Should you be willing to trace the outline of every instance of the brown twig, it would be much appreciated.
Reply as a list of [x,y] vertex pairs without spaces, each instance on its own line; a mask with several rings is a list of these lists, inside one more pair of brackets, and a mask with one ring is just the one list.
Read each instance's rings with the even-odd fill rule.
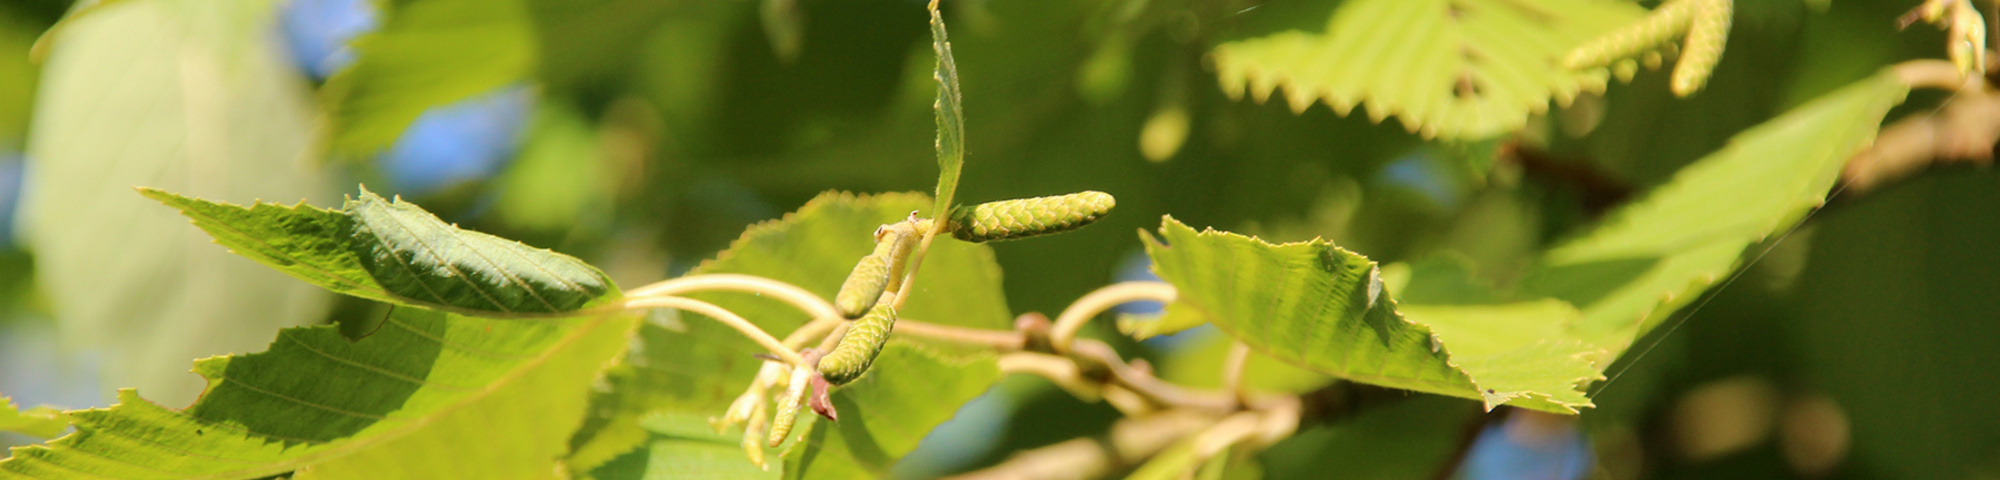
[[1928,60],[1907,62],[1896,67],[1899,76],[1912,85],[1944,88],[1948,85],[1956,85],[1953,97],[1933,114],[1912,115],[1882,128],[1873,146],[1851,157],[1841,175],[1849,193],[1866,192],[1932,167],[1953,163],[1991,165],[1994,145],[2000,141],[2000,93],[1981,77],[1975,76],[1960,83],[1954,66],[1947,62]]

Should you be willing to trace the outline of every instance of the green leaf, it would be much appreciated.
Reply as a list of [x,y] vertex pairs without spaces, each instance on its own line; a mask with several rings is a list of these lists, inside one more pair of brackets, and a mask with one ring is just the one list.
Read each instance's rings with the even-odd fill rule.
[[[1227,335],[1215,334],[1203,336],[1177,348],[1173,355],[1161,357],[1159,372],[1161,378],[1180,385],[1202,388],[1223,388],[1222,373],[1228,352],[1235,340]],[[1333,381],[1332,377],[1265,355],[1252,355],[1247,358],[1241,380],[1243,386],[1260,391],[1302,393],[1326,386]]]
[[142,398],[133,390],[120,390],[120,403],[110,408],[69,412],[77,431],[47,444],[16,449],[12,458],[0,462],[0,478],[122,478],[189,479],[252,478],[298,471],[294,478],[528,478],[549,476],[564,450],[563,439],[584,416],[588,387],[606,362],[623,350],[634,322],[630,315],[529,321],[483,319],[402,307],[375,334],[350,342],[331,325],[285,329],[265,352],[201,360],[194,369],[210,381],[199,401],[184,410],[169,410]]
[[1150,315],[1137,315],[1119,314],[1115,320],[1117,329],[1121,332],[1138,340],[1144,340],[1159,336],[1170,335],[1207,324],[1209,320],[1198,311],[1182,305],[1168,304],[1161,313]]
[[431,107],[444,105],[530,78],[534,72],[537,53],[535,33],[522,0],[414,0],[374,3],[385,6],[385,23],[379,31],[355,39],[356,62],[329,80],[325,88],[332,113],[334,149],[356,155],[372,154],[392,144],[410,124]]
[[[1178,288],[1178,301],[1203,312],[1216,326],[1262,353],[1317,371],[1364,383],[1481,400],[1490,408],[1505,404],[1564,413],[1589,405],[1578,384],[1598,377],[1590,360],[1572,350],[1595,351],[1580,342],[1513,337],[1485,342],[1472,339],[1484,329],[1507,329],[1552,322],[1562,326],[1575,317],[1513,315],[1502,323],[1449,310],[1427,310],[1423,316],[1406,317],[1386,290],[1374,261],[1319,240],[1275,245],[1247,236],[1210,230],[1199,232],[1168,217],[1162,225],[1160,238],[1143,236],[1158,275]],[[1536,314],[1556,313],[1545,308]]]
[[37,283],[48,297],[66,348],[96,350],[106,355],[102,384],[144,387],[155,400],[178,407],[193,401],[203,383],[184,368],[190,359],[257,349],[281,328],[321,321],[333,296],[207,245],[205,236],[130,193],[132,185],[148,185],[228,200],[331,198],[312,145],[314,110],[310,93],[272,36],[273,2],[259,0],[154,0],[101,6],[73,17],[50,36],[27,149],[28,175],[20,221],[35,258]]
[[1386,480],[1413,480],[1437,478],[1439,466],[1449,462],[1453,455],[1461,451],[1467,423],[1477,419],[1478,410],[1462,401],[1436,397],[1416,397],[1378,408],[1367,409],[1351,420],[1318,427],[1302,426],[1297,434],[1273,446],[1262,453],[1266,477],[1273,480],[1326,478],[1328,472],[1339,472],[1343,478]]
[[964,152],[963,140],[964,132],[960,90],[956,72],[956,67],[944,22],[934,0],[929,10],[931,31],[936,60],[934,79],[939,83],[934,108],[937,127],[936,146],[940,171],[932,211],[933,215],[941,218],[950,211],[963,162]]
[[246,207],[189,198],[153,189],[141,189],[142,194],[180,210],[220,243],[249,258],[335,292],[398,304],[492,317],[543,317],[574,311],[617,296],[616,288],[602,272],[575,258],[447,224],[412,203],[386,200],[364,189],[339,212],[301,204],[289,207],[260,203]]
[[818,423],[800,446],[795,446],[785,459],[785,479],[839,479],[887,477],[893,462],[910,452],[931,429],[951,418],[959,406],[977,397],[1002,377],[994,358],[990,353],[956,358],[907,341],[895,340],[878,357],[876,370],[845,387],[835,391],[832,399],[842,420],[834,424]]
[[1212,53],[1223,89],[1239,99],[1246,91],[1261,101],[1274,89],[1283,87],[1293,110],[1302,112],[1316,102],[1324,102],[1343,115],[1362,104],[1373,121],[1396,115],[1410,131],[1448,139],[1480,139],[1520,129],[1531,114],[1545,111],[1551,98],[1565,104],[1584,91],[1602,91],[1609,78],[1605,68],[1573,71],[1557,67],[1556,59],[1575,45],[1640,17],[1646,11],[1629,2],[1606,0],[1548,0],[1533,2],[1502,0],[1350,0],[1337,9],[1323,33],[1291,31],[1218,45]]
[[1803,105],[1734,137],[1725,147],[1695,162],[1640,200],[1620,208],[1591,230],[1558,245],[1546,253],[1523,281],[1522,289],[1531,295],[1560,298],[1580,307],[1583,317],[1573,328],[1573,336],[1618,352],[1735,270],[1745,249],[1798,224],[1805,214],[1821,204],[1847,159],[1870,144],[1886,112],[1903,99],[1909,88],[1888,70]]
[[753,478],[776,479],[781,473],[780,469],[765,470],[759,468],[746,458],[739,446],[740,432],[720,434],[713,431],[702,414],[687,412],[661,412],[647,417],[640,422],[645,432],[645,448],[632,450],[591,471],[589,477],[600,480],[674,479],[697,475],[708,478],[749,479]]
[[62,412],[52,407],[42,406],[23,411],[19,410],[8,397],[0,396],[0,432],[11,432],[41,438],[51,438],[61,434],[70,424]]
[[[748,384],[761,362],[751,356],[765,350],[726,327],[698,315],[667,311],[642,327],[633,353],[613,372],[611,387],[596,398],[598,415],[574,440],[578,450],[570,465],[584,471],[638,445],[646,436],[638,434],[636,421],[648,412],[663,408],[719,414]],[[873,252],[873,231],[881,225],[905,219],[911,212],[932,204],[927,196],[914,193],[896,193],[865,196],[828,192],[781,219],[752,226],[723,253],[693,269],[690,274],[730,273],[756,275],[790,283],[828,299],[834,296],[857,259]],[[990,246],[942,240],[933,244],[918,275],[913,295],[900,313],[903,318],[950,325],[994,329],[1011,329],[1012,317],[1001,289],[1001,273]],[[733,311],[780,337],[810,320],[793,307],[777,301],[734,292],[705,292],[686,295]],[[886,356],[878,359],[870,376],[905,374]]]

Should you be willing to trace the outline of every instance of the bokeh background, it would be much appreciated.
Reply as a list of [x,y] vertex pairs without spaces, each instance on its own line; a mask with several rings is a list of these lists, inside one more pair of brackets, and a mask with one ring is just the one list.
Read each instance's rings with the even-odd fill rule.
[[[226,253],[172,211],[132,193],[144,185],[240,203],[261,200],[334,205],[359,185],[414,200],[458,224],[583,257],[630,286],[678,274],[724,247],[749,224],[781,216],[821,191],[925,191],[934,183],[931,54],[923,4],[913,0],[531,0],[490,4],[463,0],[131,0],[79,6],[63,0],[0,1],[0,390],[23,406],[104,407],[117,387],[134,387],[169,407],[190,403],[202,385],[187,369],[192,358],[261,350],[279,327],[379,316],[367,302],[333,296]],[[1526,132],[1488,141],[1441,143],[1318,107],[1303,112],[1224,96],[1204,55],[1217,43],[1290,29],[1321,29],[1338,0],[1105,0],[1073,1],[950,0],[946,4],[963,88],[968,156],[959,195],[966,202],[1100,189],[1118,197],[1118,210],[1099,225],[1051,240],[997,245],[1012,310],[1053,312],[1097,285],[1149,275],[1134,231],[1158,226],[1160,216],[1287,241],[1324,237],[1384,263],[1453,254],[1504,285],[1545,245],[1723,144],[1730,135],[1896,61],[1942,56],[1943,35],[1925,26],[1898,32],[1894,20],[1916,1],[1740,0],[1727,52],[1706,92],[1677,100],[1657,70],[1534,120]],[[1436,419],[1414,406],[1307,429],[1262,457],[1267,478],[1552,478],[2000,478],[2000,188],[2000,173],[1948,165],[1865,192],[1841,192],[1798,230],[1773,242],[1743,274],[1641,342],[1593,392],[1598,408],[1572,419],[1525,413]],[[1012,378],[966,407],[897,470],[917,479],[994,464],[1011,452],[1101,431],[1118,417],[1108,406],[1078,402],[1036,378]],[[1220,335],[1202,330],[1121,348],[1190,383],[1220,354]],[[1918,93],[1898,114],[1925,115],[1943,96]],[[371,59],[360,44],[398,53]],[[0,433],[4,445],[33,440]]]

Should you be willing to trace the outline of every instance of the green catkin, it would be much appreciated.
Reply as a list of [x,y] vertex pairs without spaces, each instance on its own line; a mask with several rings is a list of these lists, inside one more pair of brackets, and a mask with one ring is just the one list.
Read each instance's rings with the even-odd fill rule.
[[894,277],[901,271],[900,264],[909,251],[911,231],[901,223],[880,230],[874,252],[860,260],[843,283],[835,298],[835,307],[842,316],[850,319],[859,318],[874,306]]
[[1670,0],[1655,9],[1644,19],[1593,39],[1571,50],[1564,58],[1564,67],[1574,70],[1608,66],[1619,60],[1637,56],[1656,49],[1688,31],[1694,4],[1706,0]]
[[787,389],[777,401],[777,409],[770,428],[767,445],[772,448],[780,446],[793,428],[806,395],[809,382],[813,369],[805,367],[794,367],[791,372]]
[[1733,0],[1691,0],[1693,4],[1693,20],[1684,42],[1684,49],[1671,76],[1670,89],[1677,96],[1686,98],[1702,88],[1722,55],[1731,26],[1733,14]]
[[954,209],[951,216],[953,237],[970,242],[983,242],[1005,240],[1069,231],[1092,223],[1107,214],[1115,205],[1115,200],[1111,195],[1096,191],[1087,191],[1073,194],[989,202],[972,206],[962,206]]
[[889,305],[877,305],[864,316],[851,324],[835,348],[819,361],[817,369],[821,376],[832,385],[843,385],[856,379],[866,372],[887,341],[897,318],[897,311]]

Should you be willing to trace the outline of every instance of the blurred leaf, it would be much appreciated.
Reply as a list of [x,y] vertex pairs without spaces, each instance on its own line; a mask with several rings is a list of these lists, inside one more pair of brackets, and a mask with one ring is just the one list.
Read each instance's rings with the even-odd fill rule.
[[1321,100],[1343,115],[1362,104],[1374,121],[1396,114],[1410,131],[1448,139],[1480,139],[1523,128],[1530,114],[1544,112],[1552,98],[1563,104],[1585,91],[1602,91],[1609,77],[1603,68],[1572,72],[1555,66],[1556,58],[1577,44],[1638,18],[1645,10],[1629,2],[1605,0],[1547,0],[1533,3],[1503,0],[1351,0],[1340,5],[1323,33],[1293,31],[1221,44],[1212,51],[1223,89],[1239,99],[1246,91],[1261,101],[1274,89],[1283,87],[1294,111],[1302,111]]
[[195,358],[257,349],[281,327],[315,322],[323,316],[332,296],[207,245],[205,237],[130,192],[132,185],[144,185],[239,202],[262,198],[323,198],[328,196],[311,150],[313,108],[301,78],[270,42],[270,1],[157,0],[121,3],[78,18],[53,36],[29,143],[30,180],[22,224],[36,256],[38,282],[51,298],[66,345],[116,353],[107,363],[103,384],[141,387],[166,405],[186,405],[201,390],[199,379],[186,373],[186,362]]
[[1434,326],[1404,315],[1384,288],[1374,261],[1319,240],[1275,245],[1247,236],[1209,230],[1200,233],[1168,217],[1162,225],[1160,238],[1143,236],[1159,275],[1179,288],[1179,302],[1202,310],[1214,324],[1262,353],[1324,373],[1364,383],[1482,400],[1489,409],[1505,404],[1560,413],[1576,413],[1575,408],[1591,405],[1577,384],[1598,377],[1591,361],[1581,355],[1592,347],[1572,340],[1511,336],[1497,341],[1474,338],[1487,329],[1544,330],[1545,324],[1564,325],[1574,316],[1485,315],[1481,312],[1429,311],[1425,314],[1440,323]]
[[[1160,359],[1160,378],[1185,386],[1205,388],[1221,388],[1223,366],[1229,350],[1235,339],[1227,335],[1209,334],[1176,348],[1172,354]],[[1243,385],[1253,390],[1292,393],[1302,393],[1325,386],[1334,380],[1330,376],[1297,366],[1267,355],[1251,355],[1246,360],[1242,381]]]
[[60,434],[69,427],[69,421],[62,412],[52,407],[42,406],[22,411],[17,408],[8,397],[0,396],[0,432],[11,432],[41,438],[52,438]]
[[384,199],[364,189],[339,212],[300,204],[289,208],[261,202],[249,208],[184,197],[154,189],[141,189],[142,194],[178,209],[232,250],[296,277],[337,292],[390,303],[493,317],[534,317],[574,311],[618,296],[617,289],[601,271],[573,257],[447,224],[414,204]]
[[551,475],[563,450],[563,439],[584,415],[587,388],[606,361],[623,349],[635,321],[629,316],[523,321],[482,319],[419,309],[399,308],[384,328],[359,341],[348,341],[332,326],[299,327],[283,330],[267,352],[203,359],[194,368],[211,382],[199,401],[183,411],[169,410],[140,397],[134,389],[120,390],[120,403],[108,409],[69,411],[78,431],[41,446],[25,447],[0,464],[0,478],[255,478],[299,470],[293,478],[533,478]]
[[1138,340],[1144,340],[1160,336],[1171,335],[1208,324],[1208,320],[1199,310],[1176,304],[1169,304],[1158,314],[1146,315],[1119,314],[1115,320],[1117,329],[1121,332]]
[[523,0],[410,0],[387,3],[386,21],[380,31],[358,38],[353,44],[358,56],[355,63],[330,79],[324,90],[332,113],[334,150],[358,156],[373,154],[389,146],[426,110],[497,89],[505,85],[527,79],[535,73],[536,37]]
[[608,217],[613,209],[615,187],[596,130],[573,108],[563,104],[546,104],[537,109],[534,130],[519,156],[500,179],[500,195],[496,209],[502,221],[513,226],[542,230],[561,230],[575,226],[594,216]]
[[702,414],[683,412],[662,412],[645,417],[641,422],[647,436],[645,448],[631,451],[589,472],[590,477],[599,480],[673,479],[690,477],[742,479],[759,478],[776,479],[782,470],[762,470],[749,461],[737,444],[741,437],[735,432],[715,433]]
[[841,413],[841,422],[817,424],[804,440],[785,457],[786,479],[841,479],[885,477],[893,463],[916,448],[919,441],[936,426],[951,418],[960,406],[983,393],[1002,377],[994,357],[988,352],[958,359],[911,342],[893,340],[878,358],[871,373],[833,393],[833,402]]
[[1203,458],[1198,457],[1196,450],[1199,435],[1190,435],[1158,452],[1125,477],[1126,480],[1177,480],[1192,477]]
[[1329,472],[1338,472],[1344,478],[1386,480],[1439,478],[1438,470],[1457,453],[1467,425],[1477,417],[1478,410],[1462,401],[1436,397],[1416,397],[1388,406],[1366,410],[1354,419],[1340,423],[1315,427],[1302,426],[1296,435],[1269,448],[1262,455],[1266,478],[1274,480],[1325,478]]
[[957,69],[944,23],[935,0],[933,0],[929,8],[933,50],[937,56],[934,77],[938,84],[937,96],[933,108],[935,112],[937,128],[936,146],[940,171],[935,196],[935,204],[931,211],[933,216],[941,217],[951,209],[964,157],[964,128]]
[[[36,65],[32,64],[27,55],[10,55],[0,56],[0,149],[19,149],[25,137],[33,105],[36,80]],[[0,11],[0,51],[13,52],[26,51],[35,40],[31,33],[39,26],[31,26],[10,16],[7,12]]]
[[1522,289],[1531,295],[1560,298],[1580,307],[1584,317],[1571,328],[1572,335],[1616,353],[1734,271],[1746,248],[1775,234],[1783,234],[1822,202],[1848,157],[1871,143],[1887,110],[1902,101],[1908,89],[1891,71],[1883,71],[1733,137],[1728,145],[1694,163],[1640,200],[1617,209],[1596,227],[1549,250],[1523,281]]
[[[631,434],[636,421],[645,413],[662,408],[719,414],[748,384],[761,362],[751,356],[765,350],[721,324],[692,314],[661,312],[660,320],[641,327],[638,342],[624,364],[615,369],[610,389],[598,394],[593,422],[573,440],[578,452],[592,452],[571,462],[582,471],[643,439]],[[832,192],[823,194],[782,219],[752,226],[723,253],[690,271],[689,275],[724,273],[756,275],[790,283],[826,298],[832,298],[858,259],[873,252],[873,231],[881,225],[905,219],[909,213],[931,205],[929,197],[914,193],[895,193],[866,196]],[[1012,316],[1000,287],[1000,271],[989,246],[942,239],[933,244],[901,317],[943,324],[992,329],[1011,329]],[[686,295],[734,311],[767,331],[782,336],[810,320],[805,314],[782,302],[734,292],[705,292]],[[869,377],[897,371],[885,353]]]

